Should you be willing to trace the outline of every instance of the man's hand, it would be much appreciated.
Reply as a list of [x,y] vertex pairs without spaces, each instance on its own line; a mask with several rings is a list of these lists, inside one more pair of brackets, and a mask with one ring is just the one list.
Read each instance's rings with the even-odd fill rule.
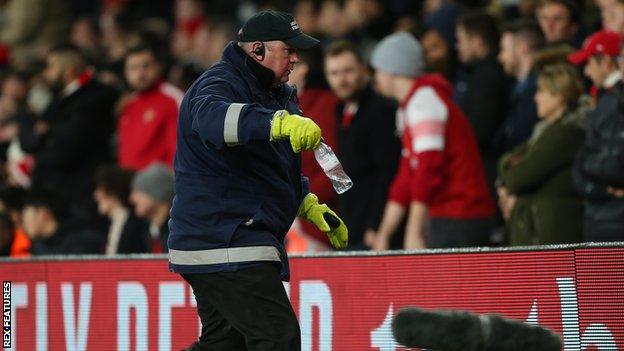
[[509,193],[506,187],[498,187],[497,189],[499,206],[501,210],[502,215],[505,220],[509,220],[511,216],[512,211],[515,205],[517,198],[515,195]]
[[321,129],[315,122],[308,118],[293,114],[292,116],[287,110],[279,110],[274,115],[271,128],[271,140],[284,139],[289,139],[294,152],[297,153],[303,150],[312,150],[319,146],[321,139]]
[[373,241],[373,245],[371,246],[372,250],[377,251],[384,251],[389,249],[389,245],[390,239],[389,235],[383,234],[385,233],[380,233],[378,232],[375,237]]
[[[345,248],[348,242],[348,229],[342,220],[325,204],[319,204],[317,195],[310,193],[304,199],[299,210],[298,216],[316,225],[322,232],[326,233],[333,247],[337,249]],[[333,222],[333,220],[337,220],[336,226],[330,226],[328,222]],[[334,217],[332,221],[327,219]]]

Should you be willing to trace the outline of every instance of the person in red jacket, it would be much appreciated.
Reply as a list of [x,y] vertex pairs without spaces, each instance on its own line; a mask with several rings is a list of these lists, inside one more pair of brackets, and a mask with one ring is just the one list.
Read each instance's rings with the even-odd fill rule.
[[151,47],[142,45],[130,49],[126,55],[125,62],[125,75],[128,85],[134,90],[123,107],[118,124],[119,147],[118,154],[118,162],[120,167],[135,170],[140,170],[155,162],[164,163],[172,167],[176,142],[176,130],[179,106],[184,93],[171,84],[162,80],[163,70],[163,64],[157,52]]
[[389,239],[407,212],[407,220],[404,243],[405,249],[417,249],[427,247],[459,247],[488,245],[491,228],[490,220],[496,208],[489,192],[482,163],[474,133],[467,119],[458,107],[451,101],[452,87],[442,76],[435,74],[423,74],[423,54],[419,42],[408,33],[395,33],[383,39],[374,50],[371,59],[372,66],[376,69],[375,78],[378,90],[383,94],[400,102],[397,119],[398,129],[402,134],[403,150],[398,172],[391,186],[383,218],[374,241],[374,249],[387,250]]

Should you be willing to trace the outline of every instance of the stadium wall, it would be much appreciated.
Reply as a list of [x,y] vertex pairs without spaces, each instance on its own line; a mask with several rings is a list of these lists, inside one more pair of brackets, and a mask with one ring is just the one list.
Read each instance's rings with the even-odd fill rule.
[[[295,257],[291,259],[292,281],[285,285],[301,324],[303,351],[330,350],[404,350],[392,339],[390,327],[391,317],[399,309],[406,306],[461,309],[481,313],[495,313],[550,328],[561,335],[565,350],[624,350],[624,243],[607,245],[550,246],[518,249],[434,250],[377,254],[368,252],[343,253]],[[135,256],[51,258],[24,261],[0,260],[0,276],[3,281],[11,281],[11,346],[10,350],[180,350],[197,337],[201,325],[194,311],[195,301],[187,284],[175,274],[168,271],[166,256]]]

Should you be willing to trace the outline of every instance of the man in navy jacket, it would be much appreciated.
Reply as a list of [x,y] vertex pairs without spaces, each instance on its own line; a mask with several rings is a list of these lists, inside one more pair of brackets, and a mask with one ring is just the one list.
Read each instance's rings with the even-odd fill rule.
[[301,116],[294,89],[285,83],[298,60],[297,49],[306,49],[318,44],[317,40],[303,33],[292,16],[283,12],[263,11],[253,16],[239,32],[239,43],[228,43],[220,61],[201,76],[188,91],[181,104],[177,135],[177,149],[174,164],[176,193],[171,211],[169,246],[170,269],[181,274],[193,288],[202,324],[201,337],[188,350],[300,350],[299,326],[281,281],[289,278],[288,262],[283,243],[285,234],[297,215],[312,222],[328,235],[334,247],[341,248],[347,244],[347,230],[343,222],[325,204],[319,204],[315,195],[309,193],[307,179],[301,175],[299,151],[316,149],[321,140],[321,130],[312,120]]

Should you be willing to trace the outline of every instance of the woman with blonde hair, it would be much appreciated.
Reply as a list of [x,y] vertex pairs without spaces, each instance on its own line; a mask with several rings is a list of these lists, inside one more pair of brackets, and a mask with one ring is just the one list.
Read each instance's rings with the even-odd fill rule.
[[571,169],[575,155],[584,143],[583,125],[588,106],[582,100],[583,84],[574,68],[566,64],[556,64],[543,67],[538,76],[538,89],[535,95],[538,114],[541,121],[536,124],[530,139],[501,158],[499,164],[499,180],[498,189],[500,206],[506,221],[506,226],[509,236],[509,242],[511,246],[580,242],[582,237],[583,202],[581,198],[575,193],[572,182]]

